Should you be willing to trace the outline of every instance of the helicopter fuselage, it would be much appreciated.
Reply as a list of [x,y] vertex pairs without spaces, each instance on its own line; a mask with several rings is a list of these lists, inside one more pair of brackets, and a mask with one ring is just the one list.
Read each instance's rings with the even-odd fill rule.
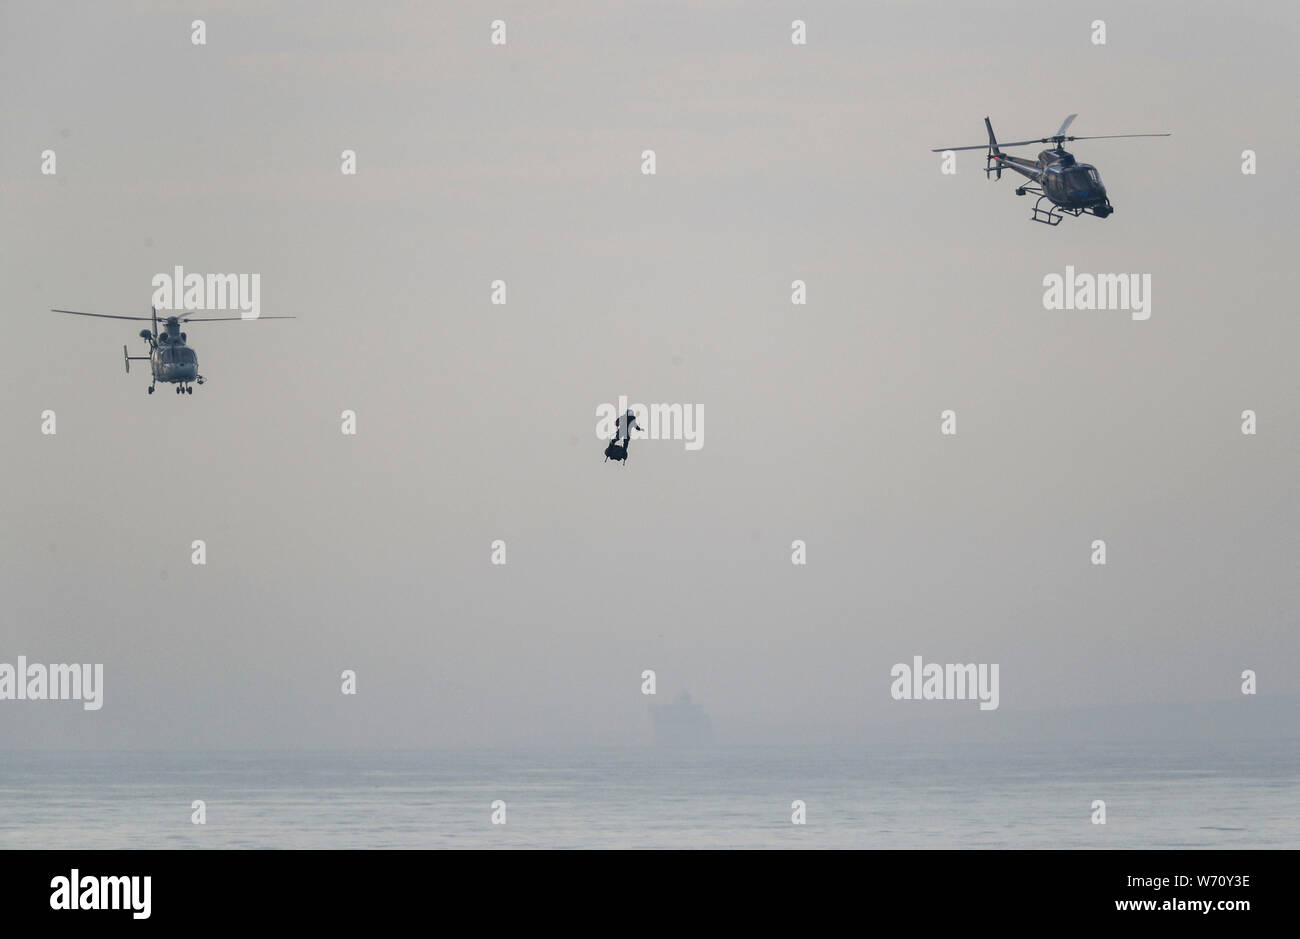
[[[153,380],[148,390],[152,395],[156,383],[175,383],[177,393],[192,393],[192,382],[204,383],[204,379],[198,372],[198,363],[196,351],[188,346],[186,334],[182,332],[178,318],[169,316],[157,331],[141,330],[139,336],[150,344],[149,358]],[[128,373],[131,357],[124,346],[124,354]]]
[[154,381],[166,383],[188,382],[196,380],[198,376],[196,351],[187,345],[183,333],[172,340],[165,332],[152,350],[150,358]]
[[1036,161],[1003,154],[996,155],[998,165],[1021,174],[1041,186],[1044,195],[1055,205],[1072,210],[1085,210],[1103,219],[1114,212],[1095,166],[1077,163],[1073,155],[1059,148],[1041,151]]

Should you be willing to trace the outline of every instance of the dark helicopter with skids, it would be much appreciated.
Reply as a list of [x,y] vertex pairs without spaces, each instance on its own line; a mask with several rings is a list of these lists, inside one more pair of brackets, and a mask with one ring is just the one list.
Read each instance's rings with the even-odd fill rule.
[[[1076,217],[1086,213],[1101,218],[1107,217],[1114,211],[1096,168],[1087,164],[1078,163],[1072,154],[1064,150],[1062,144],[1068,141],[1118,138],[1123,137],[1164,137],[1170,133],[1152,133],[1090,136],[1066,136],[1066,131],[1078,115],[1070,114],[1055,134],[1049,137],[1001,144],[996,140],[989,118],[984,118],[989,139],[987,145],[936,148],[931,152],[983,149],[987,146],[985,175],[994,174],[1000,180],[1004,167],[1024,176],[1030,181],[1014,190],[1019,197],[1031,193],[1039,195],[1031,215],[1031,220],[1054,226],[1061,222],[1066,213]],[[1050,142],[1053,147],[1039,153],[1036,161],[1005,154],[1001,148],[1031,145]]]
[[149,355],[130,357],[127,346],[123,346],[125,368],[129,375],[130,361],[149,360],[152,380],[147,390],[150,395],[154,393],[156,383],[173,383],[177,394],[193,394],[193,383],[204,384],[206,379],[198,373],[198,361],[196,352],[187,342],[187,335],[181,329],[182,323],[269,319],[292,319],[296,316],[226,316],[208,317],[196,316],[196,311],[163,317],[163,328],[159,330],[159,318],[156,308],[151,307],[151,317],[92,313],[66,310],[51,310],[57,313],[125,320],[152,321],[152,329],[142,329],[138,336],[148,344]]

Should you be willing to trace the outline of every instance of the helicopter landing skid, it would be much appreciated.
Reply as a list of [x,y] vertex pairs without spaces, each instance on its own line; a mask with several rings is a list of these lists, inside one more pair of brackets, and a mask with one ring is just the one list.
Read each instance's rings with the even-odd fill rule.
[[[1082,208],[1075,209],[1058,206],[1049,199],[1040,187],[1026,185],[1016,188],[1015,195],[1022,196],[1028,193],[1039,195],[1031,212],[1031,220],[1052,226],[1059,225],[1066,214],[1077,217],[1086,211]],[[1044,201],[1048,203],[1048,209],[1041,208]]]
[[1055,204],[1048,200],[1048,210],[1041,209],[1042,202],[1048,198],[1044,195],[1040,195],[1031,212],[1031,220],[1053,226],[1059,225],[1065,216]]

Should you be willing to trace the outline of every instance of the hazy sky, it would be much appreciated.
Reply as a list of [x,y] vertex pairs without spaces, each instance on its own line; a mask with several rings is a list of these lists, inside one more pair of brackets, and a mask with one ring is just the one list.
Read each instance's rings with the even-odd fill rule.
[[[1236,699],[1243,668],[1257,669],[1262,697],[1300,693],[1296,267],[1295,3],[571,2],[495,2],[488,4],[0,3],[0,278],[6,322],[0,558],[0,661],[103,662],[105,706],[0,701],[0,745],[15,746],[256,747],[644,743],[649,733],[641,670],[656,669],[660,701],[686,689],[705,705],[723,742],[869,741],[881,724],[934,721],[975,704],[893,702],[888,669],[897,661],[1000,663],[1000,722],[1041,709]],[[56,316],[49,307],[147,314],[153,275],[173,269],[261,274],[263,311],[297,321],[201,324],[187,329],[208,382],[191,396],[148,395],[145,362],[124,376],[119,353],[143,324]],[[1073,152],[1100,169],[1116,213],[1035,226],[1013,179],[986,183],[978,150],[945,177],[932,147],[981,143],[986,113],[1003,140],[1049,135],[1074,111],[1076,135],[1172,131],[1168,139],[1079,142]],[[705,445],[634,440],[628,465],[603,464],[595,408],[619,398],[702,406]],[[1152,275],[1152,315],[1043,309],[1043,276],[1066,269]],[[939,413],[957,411],[958,436],[940,436]],[[342,669],[357,670],[358,695],[339,694]],[[508,22],[507,46],[489,44],[494,18]],[[508,281],[508,304],[490,304],[490,282]],[[790,44],[792,19],[807,21],[807,46]],[[1108,565],[1089,564],[1095,538],[1107,540]],[[193,539],[207,541],[207,566],[189,563]],[[344,408],[358,413],[357,436],[339,433]],[[57,176],[40,174],[42,150],[57,151]],[[807,281],[808,305],[790,304],[793,279]],[[1258,175],[1240,173],[1242,150],[1258,152]],[[642,150],[656,150],[658,175],[640,174]],[[792,540],[807,541],[808,565],[791,565]],[[194,18],[206,19],[207,46],[189,42]],[[1258,435],[1239,433],[1246,408],[1258,412]],[[357,175],[340,173],[342,150],[357,151]],[[1091,20],[1107,21],[1107,45],[1091,43]],[[40,434],[43,410],[57,412],[57,436]],[[507,564],[490,564],[492,540],[506,540]]]

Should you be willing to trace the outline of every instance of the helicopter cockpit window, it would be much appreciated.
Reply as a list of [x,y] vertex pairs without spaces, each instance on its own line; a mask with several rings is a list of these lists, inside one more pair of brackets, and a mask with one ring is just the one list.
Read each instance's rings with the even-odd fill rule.
[[1082,192],[1092,189],[1096,171],[1083,168],[1075,168],[1065,173],[1066,188],[1071,192]]
[[1099,187],[1101,183],[1099,176],[1095,168],[1089,167],[1087,170],[1090,180],[1094,185]]

